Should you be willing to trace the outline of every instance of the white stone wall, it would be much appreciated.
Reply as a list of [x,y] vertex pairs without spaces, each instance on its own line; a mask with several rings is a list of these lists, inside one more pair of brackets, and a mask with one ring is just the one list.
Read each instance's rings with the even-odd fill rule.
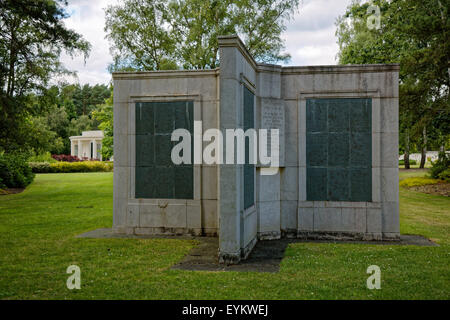
[[[218,209],[220,223],[219,232],[219,260],[228,263],[238,262],[242,258],[246,258],[257,241],[257,229],[258,219],[256,197],[254,206],[244,210],[244,201],[243,190],[244,186],[243,171],[243,165],[219,165],[219,202]],[[245,86],[257,96],[256,64],[243,45],[239,38],[233,36],[229,37],[219,37],[220,59],[220,89],[219,128],[223,133],[227,129],[243,128],[243,92]],[[259,108],[255,97],[255,111]],[[224,150],[224,160],[226,157],[226,150]]]
[[[365,239],[394,239],[399,237],[398,174],[398,65],[365,65],[359,66],[284,67],[281,74],[281,94],[286,106],[286,140],[287,150],[293,146],[292,153],[286,150],[286,167],[282,170],[281,197],[281,211],[282,231],[292,235],[292,231],[297,230],[297,236],[318,238],[343,237],[357,237]],[[372,202],[354,202],[306,201],[306,98],[347,98],[349,97],[360,98],[372,98]],[[294,202],[298,201],[296,220]],[[292,191],[298,189],[298,198]],[[299,179],[293,179],[296,173]]]
[[[285,110],[286,106],[284,101],[281,97],[281,67],[276,65],[258,65],[257,82],[258,86],[257,91],[257,110],[256,123],[259,124],[259,128],[269,129],[266,124],[271,122],[264,119],[272,113],[278,118],[282,118],[284,123],[280,126],[273,126],[280,130],[280,167],[284,167],[288,156],[285,149],[286,129],[288,121]],[[258,168],[257,173],[257,192],[258,224],[258,238],[262,240],[277,239],[281,237],[281,184],[282,170],[274,175],[260,175],[264,168]],[[281,108],[282,115],[278,114]],[[290,145],[287,149],[291,150]]]
[[146,102],[188,100],[194,101],[194,121],[203,121],[203,132],[209,128],[217,128],[218,124],[218,70],[206,70],[202,71],[170,71],[123,73],[113,73],[114,87],[114,203],[113,225],[115,232],[134,234],[174,234],[217,235],[218,231],[218,220],[217,207],[218,203],[217,166],[213,165],[194,165],[194,199],[187,200],[179,199],[135,199],[135,102]]

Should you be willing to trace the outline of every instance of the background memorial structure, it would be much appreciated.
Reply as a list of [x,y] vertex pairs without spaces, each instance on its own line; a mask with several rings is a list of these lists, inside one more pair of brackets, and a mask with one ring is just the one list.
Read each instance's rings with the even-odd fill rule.
[[[113,228],[116,233],[141,234],[183,234],[219,236],[219,261],[227,263],[236,263],[246,258],[258,240],[291,237],[318,239],[335,239],[394,240],[399,238],[398,165],[398,65],[356,65],[289,67],[256,63],[237,36],[219,36],[220,68],[209,70],[194,70],[114,73],[114,209]],[[174,165],[171,160],[171,149],[177,142],[171,142],[171,132],[177,128],[184,128],[193,133],[193,121],[203,121],[203,131],[210,129],[263,128],[280,130],[280,169],[277,175],[261,175],[261,166],[248,164],[236,165]]]
[[102,161],[101,147],[102,149],[102,141],[104,137],[103,131],[99,130],[95,130],[93,131],[83,131],[81,136],[73,136],[69,137],[71,144],[71,155],[76,156],[80,159],[86,159],[90,160],[94,159]]

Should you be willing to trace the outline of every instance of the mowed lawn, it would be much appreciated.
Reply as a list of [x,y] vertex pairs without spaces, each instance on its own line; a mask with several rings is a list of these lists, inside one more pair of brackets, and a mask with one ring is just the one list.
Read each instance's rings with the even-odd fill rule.
[[[306,243],[289,245],[279,273],[237,272],[207,272],[171,270],[171,266],[181,260],[196,243],[190,240],[168,239],[86,239],[74,238],[78,234],[98,228],[112,227],[112,173],[86,173],[82,174],[56,174],[38,175],[33,183],[21,194],[0,196],[0,299],[450,299],[450,199],[442,196],[434,196],[400,189],[401,211],[401,232],[405,234],[421,234],[439,243],[440,247],[421,247],[415,246]],[[66,286],[66,268],[74,264],[81,268],[81,290],[68,290]],[[381,269],[381,290],[370,290],[366,288],[367,268],[371,265],[378,265]],[[424,175],[422,171],[407,175]]]

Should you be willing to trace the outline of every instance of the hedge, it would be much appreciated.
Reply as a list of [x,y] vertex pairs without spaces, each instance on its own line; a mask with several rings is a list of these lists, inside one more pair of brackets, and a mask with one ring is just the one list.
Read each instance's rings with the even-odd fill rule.
[[402,187],[407,187],[405,188],[420,186],[434,184],[441,183],[441,180],[431,178],[423,177],[413,177],[411,178],[407,178],[400,181],[399,185]]
[[[417,161],[415,160],[410,159],[409,162],[410,165],[416,165],[417,163]],[[402,166],[404,165],[404,160],[399,160],[399,165]]]
[[33,162],[29,163],[31,168],[34,173],[65,173],[88,172],[108,172],[113,171],[113,162],[89,161],[84,161],[82,162],[59,162],[55,163],[41,162]]
[[0,153],[0,189],[9,188],[23,188],[30,184],[33,180],[35,176],[27,161],[27,156],[20,154],[12,154]]

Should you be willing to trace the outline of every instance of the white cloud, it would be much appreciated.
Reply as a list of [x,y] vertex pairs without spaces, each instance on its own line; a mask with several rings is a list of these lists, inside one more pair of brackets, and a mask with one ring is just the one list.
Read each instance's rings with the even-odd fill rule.
[[74,30],[82,35],[92,46],[90,54],[85,63],[83,56],[77,56],[73,59],[64,53],[60,58],[67,69],[77,72],[78,79],[70,78],[66,80],[74,82],[78,81],[82,84],[88,83],[92,84],[99,83],[109,83],[112,77],[107,70],[107,66],[113,61],[109,51],[109,44],[105,37],[104,26],[105,20],[104,9],[107,5],[117,3],[117,0],[73,0],[69,2],[67,10],[71,17],[64,20],[67,27]]
[[336,42],[335,31],[336,31],[335,22],[336,18],[344,13],[347,6],[350,4],[351,0],[304,0],[298,11],[288,24],[287,29],[283,36],[286,47],[286,52],[291,53],[291,60],[287,65],[329,65],[336,64],[335,58],[338,52],[338,46]]
[[[290,53],[292,57],[289,65],[323,65],[336,64],[335,58],[338,51],[335,35],[335,21],[338,16],[343,14],[351,0],[303,0],[299,10],[288,24],[287,29],[283,36],[286,46],[286,51]],[[109,42],[105,39],[104,24],[105,20],[104,9],[107,5],[116,4],[120,0],[71,0],[67,9],[71,16],[65,20],[66,26],[83,35],[92,45],[91,53],[85,64],[82,56],[73,58],[63,54],[61,58],[65,66],[70,70],[77,71],[78,79],[67,79],[72,82],[77,81],[83,84],[108,83],[112,79],[106,68],[112,60],[109,50]]]

